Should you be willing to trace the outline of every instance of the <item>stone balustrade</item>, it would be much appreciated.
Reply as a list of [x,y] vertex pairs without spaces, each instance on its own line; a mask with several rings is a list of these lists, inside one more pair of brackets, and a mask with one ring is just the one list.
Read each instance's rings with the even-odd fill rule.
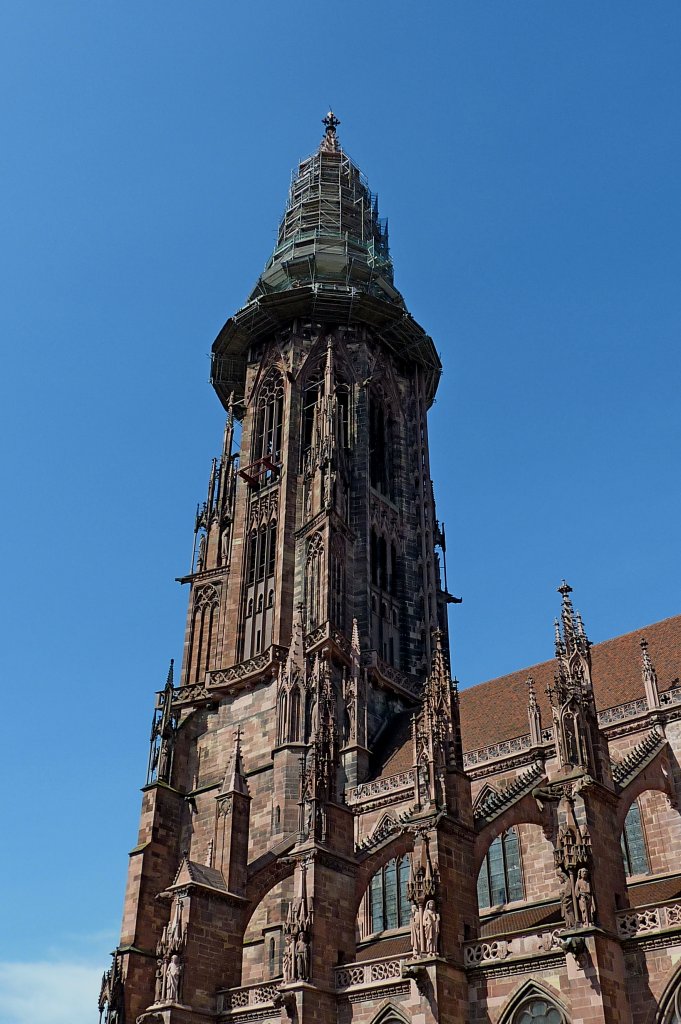
[[464,948],[464,964],[468,969],[517,958],[532,957],[554,953],[562,953],[559,938],[561,926],[514,936],[510,938],[494,938],[466,944]]
[[681,927],[681,903],[677,903],[620,912],[617,916],[617,929],[619,937],[627,939],[643,936],[673,928]]
[[345,796],[347,805],[355,805],[370,801],[389,793],[398,793],[402,790],[408,791],[414,787],[415,775],[413,769],[346,789]]
[[228,1012],[272,1003],[275,996],[279,991],[279,983],[259,983],[246,986],[219,991],[217,997],[217,1013],[220,1014]]
[[352,988],[370,986],[376,984],[390,982],[400,982],[402,978],[402,964],[406,957],[392,957],[370,960],[362,963],[346,965],[335,969],[335,986],[337,991],[343,991]]

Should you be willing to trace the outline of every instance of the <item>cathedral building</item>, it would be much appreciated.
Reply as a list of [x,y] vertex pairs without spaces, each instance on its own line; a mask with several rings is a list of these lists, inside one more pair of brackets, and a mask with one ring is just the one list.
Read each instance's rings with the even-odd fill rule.
[[245,305],[226,322],[212,348],[212,383],[227,415],[222,452],[210,469],[206,499],[196,515],[193,561],[185,578],[188,608],[182,665],[157,695],[138,840],[130,856],[121,939],[101,984],[99,1024],[406,1024],[578,1024],[681,1024],[681,615],[592,647],[566,582],[555,598],[555,660],[459,692],[450,670],[444,533],[437,519],[429,465],[428,417],[442,371],[434,343],[410,314],[393,281],[387,229],[365,179],[339,144],[337,118],[329,111],[318,151],[299,164],[272,255]]

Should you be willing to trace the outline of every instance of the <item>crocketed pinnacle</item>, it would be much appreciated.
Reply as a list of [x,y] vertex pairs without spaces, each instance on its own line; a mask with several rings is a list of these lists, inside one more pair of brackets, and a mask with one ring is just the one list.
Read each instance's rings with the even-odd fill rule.
[[435,680],[439,683],[449,680],[449,674],[446,656],[443,643],[443,635],[442,630],[437,629],[433,631],[434,648],[432,656],[431,673],[431,679]]
[[575,628],[574,612],[570,596],[572,589],[567,582],[563,580],[558,590],[562,597],[561,617],[563,630],[563,641],[568,654],[574,649]]
[[234,734],[234,743],[231,764],[225,776],[221,792],[223,794],[237,792],[248,796],[248,791],[245,777],[241,751],[241,730],[239,726]]

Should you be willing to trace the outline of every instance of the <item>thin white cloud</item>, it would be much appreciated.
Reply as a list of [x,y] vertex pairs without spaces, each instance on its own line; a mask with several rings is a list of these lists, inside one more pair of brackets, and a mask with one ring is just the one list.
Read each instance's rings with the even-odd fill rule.
[[97,1002],[103,969],[83,964],[64,962],[46,962],[24,963],[0,962],[0,1024],[90,1024],[97,1019]]

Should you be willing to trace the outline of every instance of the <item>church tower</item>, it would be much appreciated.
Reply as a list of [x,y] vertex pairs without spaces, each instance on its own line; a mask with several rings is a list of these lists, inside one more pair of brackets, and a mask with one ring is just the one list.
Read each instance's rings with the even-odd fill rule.
[[[188,612],[180,678],[171,671],[156,703],[138,843],[131,854],[121,941],[102,986],[101,1019],[189,1024],[234,1018],[238,1006],[263,1005],[272,1020],[297,1014],[299,1022],[336,1020],[335,970],[356,957],[358,908],[377,843],[357,807],[358,793],[379,775],[399,729],[412,737],[411,787],[402,824],[380,838],[413,852],[410,884],[420,952],[438,960],[438,943],[459,962],[464,931],[470,936],[476,912],[474,886],[465,853],[444,856],[447,842],[468,849],[472,819],[468,783],[463,773],[456,692],[450,677],[444,556],[444,533],[436,517],[429,462],[427,417],[442,369],[432,340],[412,317],[394,283],[387,228],[365,179],[340,145],[335,114],[328,112],[323,140],[294,176],[274,250],[245,305],[227,321],[212,346],[212,384],[227,414],[222,450],[210,469],[206,499],[196,513],[192,562],[181,582],[188,588]],[[435,908],[439,890],[457,886],[463,918],[440,926]],[[466,987],[443,962],[450,993]]]

